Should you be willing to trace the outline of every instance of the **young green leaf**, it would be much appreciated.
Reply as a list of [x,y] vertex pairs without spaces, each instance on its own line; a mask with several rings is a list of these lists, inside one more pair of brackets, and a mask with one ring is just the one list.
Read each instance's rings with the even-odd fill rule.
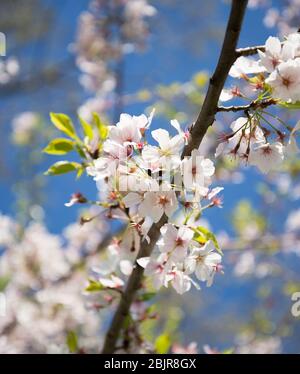
[[76,179],[79,179],[82,175],[85,169],[82,165],[78,170],[77,168],[77,172]]
[[69,331],[67,335],[67,337],[66,342],[70,352],[72,353],[76,353],[78,350],[78,339],[76,333],[73,331]]
[[73,150],[73,141],[68,139],[61,138],[57,138],[53,140],[44,148],[43,152],[48,154],[57,155],[63,155]]
[[[198,226],[195,230],[195,237],[194,239],[202,244],[203,244],[210,239],[213,243],[217,251],[221,254],[223,254],[221,250],[215,235],[209,230],[207,228],[200,226]],[[203,243],[203,239],[204,239],[204,243]]]
[[82,165],[78,163],[74,162],[64,161],[61,161],[57,162],[50,167],[45,174],[48,175],[58,175],[68,173],[74,171],[76,171],[82,167]]
[[285,108],[289,109],[293,109],[297,110],[298,109],[299,111],[300,107],[300,101],[297,101],[293,103],[283,102],[279,102],[278,105]]
[[81,158],[86,159],[86,155],[83,150],[82,146],[78,144],[76,144],[75,147],[75,149]]
[[91,279],[89,279],[89,284],[85,289],[85,291],[90,292],[96,292],[100,291],[104,289],[103,285],[101,283]]
[[55,126],[58,129],[70,137],[74,139],[77,139],[77,137],[74,126],[71,120],[67,115],[59,113],[50,113],[50,117],[52,122]]
[[154,343],[156,353],[161,354],[165,354],[169,351],[171,344],[171,340],[169,335],[167,334],[161,334],[155,341],[155,345]]
[[107,126],[102,122],[98,113],[94,112],[93,113],[93,117],[94,123],[96,126],[98,130],[99,134],[101,140],[105,140],[107,138],[108,134],[108,126]]
[[82,118],[79,115],[79,118],[81,125],[83,129],[84,135],[88,137],[89,140],[92,140],[93,138],[93,130],[91,125]]

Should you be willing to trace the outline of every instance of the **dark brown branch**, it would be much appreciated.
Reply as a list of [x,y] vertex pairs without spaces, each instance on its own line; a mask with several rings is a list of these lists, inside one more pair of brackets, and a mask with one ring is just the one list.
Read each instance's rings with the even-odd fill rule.
[[[223,44],[222,49],[214,75],[211,79],[206,97],[200,113],[191,132],[190,140],[183,153],[182,157],[190,155],[193,149],[198,148],[207,130],[213,123],[217,109],[219,97],[230,69],[236,58],[236,48],[248,0],[233,0],[229,19]],[[130,307],[134,299],[135,295],[141,284],[144,270],[137,263],[130,277],[126,288],[122,296],[107,333],[102,352],[104,354],[110,354],[115,352],[115,348],[125,319],[128,315]],[[149,243],[144,241],[138,254],[137,258],[150,256],[155,245],[160,235],[160,229],[167,221],[167,217],[163,216],[160,221],[152,226],[148,234],[150,239]]]
[[237,57],[236,52],[236,48],[241,28],[244,15],[248,1],[246,0],[232,1],[231,11],[219,60],[213,76],[210,80],[210,82],[206,96],[201,111],[191,132],[191,139],[184,151],[183,156],[187,156],[190,155],[192,150],[199,147],[200,144],[209,127],[213,124],[218,106],[218,101],[228,75],[230,69]]
[[237,58],[242,56],[246,56],[245,57],[254,55],[258,53],[258,51],[260,51],[264,52],[265,50],[265,46],[263,45],[259,46],[255,46],[253,47],[241,48],[236,50],[236,56]]
[[236,106],[226,106],[228,107],[223,106],[219,106],[217,110],[219,112],[237,112],[241,111],[250,110],[252,107],[252,103],[248,105]]
[[261,109],[267,108],[269,106],[274,105],[278,102],[276,100],[272,99],[266,99],[268,100],[257,101],[253,101],[249,104],[248,105],[236,106],[219,106],[217,109],[218,112],[235,112],[244,111],[255,110],[260,108]]

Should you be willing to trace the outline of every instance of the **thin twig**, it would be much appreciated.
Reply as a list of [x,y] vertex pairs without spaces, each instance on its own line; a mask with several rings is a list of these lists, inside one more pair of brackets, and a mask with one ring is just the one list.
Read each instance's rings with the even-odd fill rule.
[[234,106],[218,106],[217,111],[220,112],[231,112],[248,111],[252,109],[255,110],[261,108],[259,109],[263,109],[269,106],[274,105],[278,102],[274,99],[265,99],[267,100],[257,101],[253,101],[249,104],[248,105]]
[[[193,149],[198,148],[209,127],[214,121],[215,115],[217,111],[219,97],[223,88],[230,69],[236,58],[236,48],[248,0],[233,0],[229,19],[221,52],[215,72],[210,82],[207,94],[200,113],[191,132],[191,136],[188,144],[184,149],[182,157],[190,155]],[[115,348],[125,319],[128,315],[130,307],[134,299],[135,295],[141,284],[144,271],[137,263],[129,278],[127,286],[122,296],[107,333],[102,352],[104,354],[110,354],[115,352]],[[144,241],[136,258],[149,257],[160,235],[160,229],[168,220],[166,216],[163,216],[160,221],[152,226],[148,234],[150,241],[149,243]]]
[[248,110],[252,109],[252,102],[251,104],[238,106],[219,106],[217,110],[219,112],[236,112]]
[[236,56],[237,58],[242,56],[246,56],[245,57],[254,55],[258,53],[258,51],[265,52],[265,46],[263,45],[259,45],[261,46],[256,46],[244,48],[237,49],[236,52]]

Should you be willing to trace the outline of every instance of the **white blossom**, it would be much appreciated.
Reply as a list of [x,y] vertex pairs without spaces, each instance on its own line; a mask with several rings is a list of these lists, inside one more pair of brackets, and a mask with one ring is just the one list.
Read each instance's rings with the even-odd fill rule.
[[300,99],[299,84],[300,86],[300,60],[288,60],[290,61],[280,63],[274,71],[270,75],[266,80],[273,90],[274,97],[280,99],[284,101],[289,101],[293,102]]
[[257,166],[261,172],[266,174],[270,171],[278,168],[281,164],[284,158],[284,150],[283,146],[280,142],[276,142],[271,144],[269,143],[262,143],[257,145],[250,153],[248,160],[249,164]]
[[208,192],[208,187],[211,183],[211,178],[215,172],[215,168],[213,162],[209,159],[205,159],[201,154],[199,150],[193,150],[190,157],[186,158],[182,161],[183,181],[184,185],[186,189],[191,189],[195,188],[200,194],[200,195],[205,196]]
[[184,260],[187,255],[187,251],[191,241],[194,235],[194,232],[186,226],[181,226],[177,229],[174,225],[170,224],[165,224],[161,229],[162,238],[158,241],[157,246],[158,244],[159,250],[163,253],[168,253],[171,260],[175,262]]
[[184,143],[183,137],[179,134],[171,138],[168,131],[163,129],[158,129],[151,132],[152,136],[158,143],[160,147],[149,145],[145,146],[142,152],[142,155],[145,160],[151,164],[159,163],[162,168],[169,166],[173,169],[179,166],[181,162],[180,156]]
[[169,190],[163,191],[154,192],[150,191],[145,193],[143,200],[139,206],[139,214],[143,217],[150,216],[154,222],[158,222],[164,213],[169,217],[176,211],[178,204],[176,195],[175,191],[169,188]]
[[196,276],[200,281],[207,282],[207,286],[211,286],[215,274],[218,266],[221,262],[221,254],[214,252],[215,248],[212,242],[208,241],[203,247],[193,247],[191,254],[187,259],[185,265],[187,266],[189,273],[194,272]]
[[236,78],[241,78],[249,74],[256,74],[261,73],[265,71],[265,68],[259,64],[259,62],[251,58],[242,56],[240,57],[239,57],[231,68],[229,74],[231,77]]
[[272,73],[277,67],[281,62],[287,61],[294,58],[294,48],[292,43],[286,42],[282,45],[279,38],[273,37],[269,37],[265,44],[265,52],[258,51],[260,58],[260,63],[265,67],[268,72]]

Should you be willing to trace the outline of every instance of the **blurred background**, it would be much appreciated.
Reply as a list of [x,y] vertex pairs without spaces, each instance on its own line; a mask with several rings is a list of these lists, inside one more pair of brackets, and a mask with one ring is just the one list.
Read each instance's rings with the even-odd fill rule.
[[[96,184],[84,175],[78,180],[72,173],[56,177],[42,175],[55,160],[41,152],[56,132],[49,119],[49,112],[67,113],[77,124],[78,113],[88,121],[95,110],[108,123],[116,123],[121,112],[138,115],[156,109],[153,127],[169,128],[169,120],[176,117],[183,127],[190,125],[200,111],[208,80],[217,60],[229,11],[230,1],[168,0],[153,1],[105,0],[50,1],[46,0],[0,1],[0,31],[6,35],[6,57],[0,57],[0,247],[0,291],[6,295],[6,315],[0,318],[0,353],[37,352],[99,351],[106,324],[106,313],[95,306],[97,302],[82,295],[90,266],[101,261],[101,252],[116,229],[115,225],[102,218],[80,227],[78,221],[84,212],[81,206],[64,207],[73,192],[80,192],[92,199],[97,199]],[[196,341],[198,352],[279,353],[299,353],[300,320],[291,314],[291,295],[300,290],[299,266],[300,242],[300,161],[292,158],[277,172],[265,177],[255,170],[222,160],[217,163],[217,185],[224,185],[223,208],[209,211],[205,215],[206,224],[217,236],[224,250],[224,275],[217,276],[213,287],[179,296],[169,289],[155,302],[159,320],[145,324],[143,333],[152,341],[158,336],[168,336],[167,350],[174,350],[174,344],[185,346]],[[269,35],[285,35],[300,28],[300,2],[296,0],[251,0],[249,5],[239,44],[243,47],[263,44]],[[213,156],[219,136],[235,118],[230,114],[220,116],[203,143],[203,153]],[[293,126],[299,118],[299,111],[280,114]]]

